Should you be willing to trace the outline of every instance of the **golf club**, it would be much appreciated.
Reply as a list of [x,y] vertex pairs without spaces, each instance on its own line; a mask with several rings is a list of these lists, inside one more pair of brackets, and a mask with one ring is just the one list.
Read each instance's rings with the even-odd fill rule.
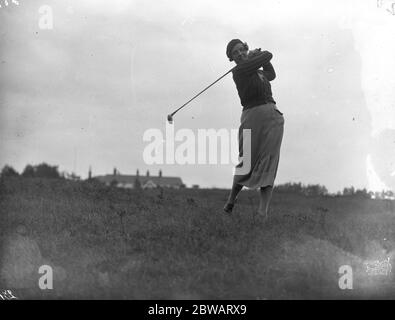
[[173,122],[173,116],[180,110],[190,102],[200,95],[202,93],[212,86],[213,85],[224,77],[231,72],[232,72],[235,67],[231,69],[215,81],[200,92],[184,104],[173,112],[174,113],[169,114],[167,117],[168,122],[171,123]]

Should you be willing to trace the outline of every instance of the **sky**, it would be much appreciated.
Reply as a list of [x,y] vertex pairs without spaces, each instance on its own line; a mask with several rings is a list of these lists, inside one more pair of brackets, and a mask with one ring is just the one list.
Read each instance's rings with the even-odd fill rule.
[[[112,173],[114,167],[123,174],[143,174],[147,171],[156,176],[160,168],[165,176],[179,176],[187,186],[230,188],[234,164],[148,164],[143,155],[150,143],[142,138],[149,129],[161,132],[166,143],[166,116],[184,103],[234,66],[226,57],[225,50],[229,40],[239,38],[248,43],[251,49],[258,48],[272,52],[277,78],[271,82],[274,99],[285,118],[285,128],[276,183],[295,182],[325,185],[331,193],[350,186],[376,191],[395,188],[395,77],[391,76],[395,68],[395,43],[395,16],[391,12],[392,1],[312,1],[308,0],[182,1],[146,0],[142,1],[66,0],[19,0],[17,4],[0,0],[0,167],[9,164],[21,173],[27,164],[47,163],[59,166],[60,171],[75,172],[83,178],[87,177],[90,165],[94,176]],[[175,133],[185,128],[197,136],[199,129],[230,130],[238,129],[242,108],[232,76],[228,75],[181,110],[174,118]],[[183,142],[175,141],[175,149]]]

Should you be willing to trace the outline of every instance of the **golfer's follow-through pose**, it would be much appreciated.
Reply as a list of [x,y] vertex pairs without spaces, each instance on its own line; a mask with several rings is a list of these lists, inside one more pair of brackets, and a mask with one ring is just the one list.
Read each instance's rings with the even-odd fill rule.
[[[239,130],[239,157],[243,157],[243,129],[250,129],[251,135],[251,165],[248,173],[238,174],[238,168],[242,168],[246,162],[244,157],[236,167],[232,188],[224,208],[225,213],[231,213],[238,194],[244,186],[253,189],[260,189],[260,203],[256,213],[267,218],[275,178],[279,162],[280,150],[283,135],[284,125],[283,115],[277,108],[273,98],[270,83],[276,76],[274,69],[270,61],[273,55],[269,52],[258,49],[249,51],[246,43],[238,39],[232,39],[227,46],[226,53],[230,61],[235,61],[237,66],[232,71],[234,79],[243,108]],[[250,155],[244,154],[245,157]]]

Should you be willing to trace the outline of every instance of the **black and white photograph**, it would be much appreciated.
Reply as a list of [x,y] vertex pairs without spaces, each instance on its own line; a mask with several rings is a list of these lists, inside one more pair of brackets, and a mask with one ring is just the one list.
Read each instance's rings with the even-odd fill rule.
[[[100,300],[157,301],[144,307],[143,314],[177,318],[189,315],[248,315],[248,301],[297,300],[395,300],[395,174],[395,0],[238,0],[0,0],[0,304],[6,300]],[[191,301],[189,309],[175,301]]]

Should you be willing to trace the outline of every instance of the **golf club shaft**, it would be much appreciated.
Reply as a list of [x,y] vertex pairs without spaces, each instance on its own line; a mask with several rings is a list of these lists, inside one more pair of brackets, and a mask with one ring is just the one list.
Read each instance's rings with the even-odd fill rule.
[[200,92],[192,98],[187,102],[180,107],[171,114],[171,116],[175,116],[173,115],[177,112],[193,100],[209,88],[228,74],[233,71],[234,68],[231,69],[215,81]]

